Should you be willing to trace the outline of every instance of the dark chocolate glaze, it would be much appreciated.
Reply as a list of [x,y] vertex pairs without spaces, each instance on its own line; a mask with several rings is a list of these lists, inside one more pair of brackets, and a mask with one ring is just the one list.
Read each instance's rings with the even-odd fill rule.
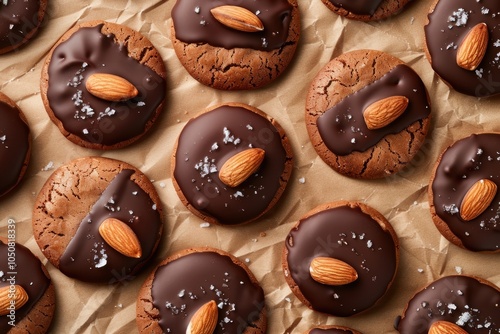
[[[155,249],[161,230],[162,223],[160,215],[154,203],[145,191],[129,178],[134,174],[134,170],[123,170],[113,179],[91,209],[89,214],[82,220],[75,235],[70,242],[60,259],[59,268],[65,275],[83,281],[105,283],[111,283],[134,279],[134,274],[145,264]],[[142,248],[142,257],[138,259],[125,256],[121,254],[106,243],[99,233],[98,229],[101,223],[108,218],[116,218],[129,225],[138,237]]]
[[[500,10],[500,2],[493,0],[472,1],[468,0],[440,0],[433,11],[428,17],[429,22],[425,27],[426,43],[432,66],[437,74],[457,91],[471,96],[484,97],[500,93],[500,59],[498,55],[500,51],[500,22],[498,18]],[[470,71],[460,68],[455,61],[458,47],[472,27],[481,22],[487,23],[489,32],[489,42],[486,54],[478,68],[474,71]]]
[[[418,75],[409,67],[405,65],[398,65],[378,80],[350,95],[333,107],[325,111],[317,120],[317,124],[320,136],[330,151],[337,155],[344,156],[356,151],[363,152],[375,145],[387,135],[401,132],[415,122],[420,121],[428,117],[430,113],[430,106],[426,88]],[[408,107],[402,115],[388,126],[375,130],[368,130],[363,118],[363,110],[373,103],[384,98],[397,95],[406,96],[409,100]]]
[[[361,312],[371,307],[384,295],[393,279],[397,268],[397,260],[396,247],[393,239],[389,231],[384,231],[376,221],[357,207],[340,206],[336,208],[325,210],[300,221],[299,225],[291,231],[286,240],[286,247],[288,251],[287,261],[290,272],[284,275],[290,274],[303,295],[314,310],[336,316],[347,317]],[[318,283],[311,277],[309,269],[311,261],[317,257],[332,257],[343,261],[351,265],[358,272],[358,279],[350,284],[339,286],[330,286]]]
[[[177,0],[172,10],[172,18],[175,30],[176,38],[185,43],[206,43],[212,46],[229,49],[236,48],[248,48],[259,50],[268,51],[281,48],[287,40],[292,11],[293,7],[285,0],[208,0]],[[211,13],[210,9],[223,5],[233,5],[243,7],[258,15],[264,26],[264,30],[259,32],[242,32],[225,26],[216,20]]]
[[[264,212],[273,200],[280,186],[280,182],[287,158],[280,134],[268,119],[242,107],[222,106],[199,116],[189,121],[179,136],[175,160],[174,177],[186,199],[194,208],[204,214],[214,218],[222,224],[236,224],[252,220]],[[232,188],[225,185],[219,179],[218,172],[226,160],[232,156],[251,147],[265,149],[265,158],[258,171],[239,186]],[[230,132],[224,133],[225,128]],[[216,143],[217,148],[212,146]]]
[[0,0],[0,49],[8,48],[22,43],[41,23],[39,19],[40,4],[40,0],[8,0],[8,4],[4,5]]
[[354,14],[361,15],[373,15],[383,0],[329,0],[335,7],[345,8],[344,9]]
[[[21,244],[15,243],[14,247],[10,246],[0,241],[0,287],[10,286],[11,283],[19,285],[28,293],[28,300],[25,305],[15,311],[15,324],[17,324],[30,312],[33,307],[45,293],[51,282],[50,278],[46,276],[42,269],[42,264],[38,258],[27,248]],[[6,316],[0,316],[0,333],[6,333],[13,328],[8,322],[12,320]],[[12,267],[8,260],[11,252],[15,254],[15,260],[10,262],[16,263]]]
[[397,320],[397,330],[402,334],[427,334],[432,323],[439,321],[446,321],[456,324],[465,329],[468,334],[500,334],[500,292],[496,289],[480,282],[470,276],[455,276],[444,277],[435,281],[419,292],[410,300],[402,318]]
[[151,293],[154,307],[159,310],[160,316],[159,323],[164,333],[185,333],[193,314],[206,303],[213,300],[218,304],[218,324],[213,334],[221,334],[244,333],[248,326],[253,326],[258,321],[265,306],[264,294],[262,289],[257,283],[253,283],[244,269],[234,263],[230,257],[213,252],[199,252],[186,255],[158,268],[153,281]]
[[309,334],[352,334],[354,333],[350,330],[338,329],[323,329],[315,328],[310,331]]
[[14,187],[18,183],[23,169],[27,160],[27,156],[30,150],[30,130],[28,126],[23,120],[20,115],[20,110],[4,102],[0,102],[0,196],[4,195]]
[[459,211],[463,198],[472,185],[480,179],[489,179],[500,186],[500,134],[493,134],[475,134],[456,142],[445,151],[437,168],[432,186],[432,196],[436,214],[447,224],[449,228],[462,242],[465,248],[474,251],[498,251],[500,247],[500,190],[496,195],[489,208],[476,218],[468,222],[461,220]]
[[[54,49],[48,69],[49,82],[47,95],[50,106],[56,118],[60,120],[65,130],[79,137],[87,142],[109,146],[131,139],[144,133],[147,123],[151,121],[155,115],[157,107],[164,101],[166,85],[165,80],[147,66],[128,56],[127,45],[115,43],[113,35],[105,35],[101,33],[102,24],[95,27],[79,29],[67,40]],[[138,89],[139,93],[137,97],[123,102],[111,102],[95,97],[86,90],[85,81],[92,73],[107,73],[120,76],[128,80]]]

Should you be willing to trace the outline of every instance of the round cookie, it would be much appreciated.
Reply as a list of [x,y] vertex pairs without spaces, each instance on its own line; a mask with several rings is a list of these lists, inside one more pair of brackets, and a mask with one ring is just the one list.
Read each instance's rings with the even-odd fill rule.
[[131,144],[148,132],[162,111],[164,106],[166,91],[166,69],[160,54],[147,38],[141,34],[125,26],[102,21],[92,21],[75,26],[65,33],[51,50],[42,69],[41,86],[41,94],[44,105],[50,118],[58,127],[62,134],[74,143],[84,147],[96,149],[111,149],[120,148]]
[[0,4],[0,54],[4,54],[18,48],[28,42],[37,32],[44,18],[47,6],[47,0],[3,0]]
[[51,263],[67,276],[83,281],[109,284],[133,279],[135,274],[147,263],[155,251],[160,240],[163,228],[161,202],[153,186],[146,176],[136,168],[124,162],[100,157],[87,157],[74,160],[56,169],[42,188],[36,199],[33,214],[33,232],[35,239],[43,253]]
[[485,334],[500,333],[500,289],[492,283],[484,279],[476,277],[455,275],[441,278],[433,282],[413,296],[406,306],[402,316],[396,319],[395,328],[402,334],[427,334],[432,326],[439,322],[440,326],[455,325],[469,334]]
[[0,236],[0,290],[4,290],[12,294],[14,289],[19,294],[23,291],[23,296],[27,298],[26,302],[20,306],[16,300],[15,306],[8,306],[12,309],[1,310],[0,321],[0,333],[17,334],[23,333],[42,334],[48,332],[50,326],[52,321],[56,305],[55,288],[51,280],[49,273],[37,257],[26,247],[14,241],[15,234],[11,234],[12,229],[9,229],[9,240]]
[[161,262],[145,281],[139,293],[137,304],[137,314],[136,321],[140,333],[185,333],[195,313],[204,305],[215,302],[217,306],[217,313],[209,313],[213,319],[217,318],[214,334],[230,333],[253,334],[266,333],[267,321],[264,293],[258,282],[252,273],[243,263],[233,256],[223,251],[210,248],[196,248],[181,251]]
[[[430,104],[426,88],[419,76],[399,59],[383,52],[372,50],[357,50],[340,55],[328,63],[317,75],[312,82],[307,96],[305,120],[310,139],[319,156],[334,170],[344,175],[355,178],[372,179],[385,177],[399,171],[415,156],[424,141],[430,126]],[[387,116],[395,114],[396,119]]]
[[[457,141],[450,146],[441,154],[436,163],[428,188],[430,209],[433,222],[444,237],[454,244],[465,249],[478,252],[500,252],[500,222],[497,215],[500,210],[500,192],[492,192],[488,202],[484,192],[479,192],[480,202],[485,202],[484,211],[478,212],[476,217],[470,215],[468,209],[462,205],[466,195],[471,188],[479,187],[484,189],[497,188],[500,183],[500,133],[475,134]],[[481,207],[478,203],[472,207]],[[464,202],[473,203],[468,200]]]
[[[300,34],[300,20],[297,0],[273,0],[251,1],[227,0],[212,2],[197,0],[177,0],[172,10],[171,37],[174,49],[180,61],[192,77],[205,85],[222,90],[242,90],[259,88],[268,84],[277,78],[288,66],[292,60],[297,47]],[[231,22],[242,20],[244,28],[233,28]],[[222,23],[214,17],[220,15],[224,16]],[[216,15],[212,14],[215,7]]]
[[400,12],[411,0],[322,0],[323,3],[331,10],[337,14],[353,20],[366,21],[375,21],[385,19]]
[[3,196],[13,189],[20,182],[24,175],[28,166],[31,154],[31,133],[25,117],[14,101],[1,92],[0,94],[0,197]]
[[321,326],[310,329],[303,334],[361,334],[361,333],[357,331],[347,327],[341,326]]
[[[285,132],[275,120],[258,109],[244,104],[236,103],[229,103],[213,107],[193,118],[187,123],[179,136],[175,145],[171,162],[174,187],[183,204],[196,215],[208,222],[229,225],[245,223],[256,220],[274,206],[282,194],[290,177],[293,163],[291,146]],[[242,184],[237,185],[220,176],[227,161],[241,155],[249,155],[243,158],[243,163],[239,170],[230,168],[231,173],[240,174],[242,170],[251,172]],[[258,157],[262,159],[260,165],[252,165]],[[251,166],[258,168],[253,173]]]
[[[487,97],[500,93],[500,59],[498,55],[500,51],[500,22],[497,16],[500,11],[500,2],[493,0],[472,1],[464,0],[440,0],[434,2],[430,10],[425,27],[425,53],[434,70],[444,82],[460,93],[478,97]],[[456,56],[463,54],[460,48],[469,32],[479,24],[486,23],[486,28],[476,29],[474,34],[481,31],[489,33],[485,41],[486,53],[478,52],[479,48],[475,49],[475,55],[484,55],[483,59],[479,58],[475,61],[468,57]]]
[[[374,306],[387,292],[395,277],[399,260],[399,241],[392,226],[382,215],[372,208],[357,202],[340,201],[321,205],[306,214],[292,229],[286,239],[282,257],[284,276],[292,291],[302,303],[311,309],[334,316],[347,317],[358,314]],[[323,280],[325,271],[335,271],[334,277],[327,276],[328,280]],[[342,265],[334,260],[343,261]]]

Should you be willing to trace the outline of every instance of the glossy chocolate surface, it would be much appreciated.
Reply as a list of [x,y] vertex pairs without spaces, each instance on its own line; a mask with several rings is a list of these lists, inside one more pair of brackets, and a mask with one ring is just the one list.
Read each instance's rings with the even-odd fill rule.
[[432,323],[439,321],[446,321],[456,324],[465,329],[468,334],[495,334],[500,333],[500,292],[494,288],[480,282],[472,277],[462,276],[448,276],[437,280],[419,292],[410,300],[404,315],[396,324],[398,331],[402,334],[427,334]]
[[383,0],[329,0],[334,6],[342,8],[354,14],[361,15],[373,15]]
[[[0,287],[6,287],[12,284],[21,286],[28,293],[28,301],[20,308],[15,311],[14,325],[18,323],[30,312],[32,308],[44,294],[51,282],[42,269],[42,264],[38,258],[26,247],[13,241],[6,243],[0,242]],[[7,316],[0,316],[0,333],[6,333],[14,327],[9,322],[13,320]]]
[[244,333],[248,326],[253,326],[258,320],[265,306],[263,290],[255,283],[253,283],[244,269],[233,263],[230,257],[213,252],[200,252],[186,255],[158,268],[155,274],[152,286],[152,296],[154,307],[158,309],[160,314],[159,324],[165,333],[185,333],[189,323],[194,313],[207,302],[214,300],[218,306],[218,321],[214,334],[231,333]]
[[500,186],[500,134],[476,134],[458,141],[445,151],[437,168],[434,180],[432,184],[433,202],[437,215],[447,224],[449,228],[462,242],[465,248],[475,251],[498,251],[500,247],[500,192],[497,193],[490,206],[478,217],[470,221],[465,221],[460,218],[460,208],[463,198],[472,185],[480,179],[488,179]]
[[[500,59],[498,55],[500,51],[500,21],[498,17],[500,10],[500,2],[493,0],[472,1],[468,0],[441,0],[437,4],[433,12],[428,15],[429,23],[425,26],[426,44],[430,55],[432,67],[439,76],[459,92],[472,96],[483,97],[498,94],[500,90]],[[458,66],[456,62],[457,49],[471,28],[478,24],[483,22],[488,25],[489,39],[487,51],[479,67],[473,71],[466,70]]]
[[[343,206],[322,211],[300,221],[298,226],[291,231],[286,240],[286,247],[288,251],[287,261],[290,272],[284,274],[289,274],[296,283],[302,294],[309,302],[314,310],[337,316],[345,317],[354,315],[371,307],[384,295],[393,279],[397,266],[396,246],[389,231],[384,231],[376,221],[358,207],[354,208]],[[317,257],[332,257],[345,262],[352,266],[358,273],[358,279],[350,284],[338,286],[330,286],[316,282],[310,275],[309,268],[312,260]]]
[[[198,116],[189,121],[179,136],[176,153],[174,175],[176,181],[190,205],[204,214],[214,218],[223,224],[236,224],[248,221],[262,214],[269,206],[280,187],[281,176],[284,171],[287,158],[280,134],[269,120],[247,109],[241,107],[223,106]],[[259,169],[238,187],[229,187],[220,181],[218,173],[226,160],[238,153],[251,147],[265,149],[265,155],[264,160]]]
[[[127,46],[115,42],[113,35],[105,35],[101,33],[102,25],[89,28],[81,28],[77,31],[67,40],[57,46],[53,53],[48,69],[49,82],[47,94],[50,106],[54,113],[55,117],[61,121],[65,130],[79,137],[86,142],[111,146],[143,134],[146,129],[146,124],[154,118],[157,109],[164,99],[166,86],[165,80],[148,67],[128,56]],[[130,82],[138,89],[139,93],[136,97],[124,102],[111,102],[96,97],[89,93],[85,87],[86,80],[92,73],[106,73],[121,76]]]
[[6,5],[2,2],[0,2],[0,49],[8,48],[19,44],[33,32],[40,24],[39,16],[40,6],[40,0],[8,0]]
[[18,183],[30,149],[30,130],[27,124],[21,119],[19,109],[15,108],[4,102],[0,101],[0,196],[4,195]]
[[[378,80],[350,95],[333,107],[325,111],[317,120],[317,124],[320,136],[330,151],[337,155],[344,156],[356,151],[363,152],[375,145],[387,135],[401,132],[415,122],[420,121],[428,117],[430,113],[430,106],[425,86],[418,75],[409,67],[405,65],[398,65]],[[363,118],[363,111],[373,103],[384,98],[397,95],[406,96],[409,100],[408,107],[402,115],[389,125],[377,130],[369,130]]]
[[[91,209],[89,214],[82,220],[75,235],[68,245],[60,259],[59,269],[67,276],[83,281],[105,283],[113,283],[133,279],[136,272],[142,267],[152,254],[155,248],[161,229],[161,218],[156,206],[147,193],[134,182],[130,178],[134,172],[133,170],[123,170],[113,179]],[[142,256],[138,259],[125,256],[121,254],[106,243],[98,231],[100,225],[106,218],[115,218],[129,225],[139,239],[142,249]]]
[[[281,48],[287,40],[291,17],[292,7],[287,0],[266,0],[252,1],[230,0],[177,0],[172,10],[172,18],[175,30],[176,38],[185,43],[206,43],[212,46],[229,49],[236,48],[248,48],[259,50],[268,51]],[[243,32],[227,27],[216,20],[211,13],[210,9],[223,5],[230,5],[243,7],[258,15],[264,26],[264,30],[257,32]]]

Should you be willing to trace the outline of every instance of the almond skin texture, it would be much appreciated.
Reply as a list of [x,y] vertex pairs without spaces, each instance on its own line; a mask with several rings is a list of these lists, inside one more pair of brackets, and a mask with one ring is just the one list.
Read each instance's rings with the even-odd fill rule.
[[467,70],[472,71],[476,69],[480,64],[486,52],[489,38],[489,33],[487,25],[484,23],[479,23],[470,30],[458,48],[456,59],[457,65]]
[[497,185],[492,181],[488,179],[481,179],[475,183],[468,191],[464,197],[461,204],[460,209],[460,215],[463,220],[469,221],[477,217],[485,211],[489,207],[497,192]]
[[322,284],[334,286],[345,285],[354,282],[358,277],[356,270],[348,264],[338,259],[326,257],[315,257],[310,264],[310,275],[315,281]]
[[246,32],[256,32],[264,30],[263,22],[252,12],[242,7],[229,5],[225,5],[211,9],[211,12],[215,19],[224,25],[230,28],[241,31]]
[[187,329],[185,334],[213,334],[216,326],[217,326],[218,314],[217,304],[213,301],[208,302],[198,309],[193,316],[190,321]]
[[89,92],[96,97],[113,102],[126,101],[137,96],[138,92],[137,88],[127,80],[119,76],[103,73],[94,73],[87,78],[86,87]]
[[379,129],[384,127],[388,125],[398,118],[406,109],[408,105],[409,101],[407,97],[403,96],[391,96],[375,102],[370,105],[364,110],[363,115],[366,124],[368,129],[373,130]]
[[236,187],[245,181],[249,176],[253,174],[258,170],[264,159],[265,155],[265,150],[258,148],[252,148],[238,153],[230,158],[224,163],[219,172],[219,179],[225,184],[230,187]]
[[445,321],[437,321],[432,324],[428,332],[428,334],[468,334],[467,331],[466,331],[457,325],[453,323]]
[[28,296],[25,290],[19,285],[14,285],[15,291],[10,290],[11,286],[10,285],[0,288],[0,316],[3,316],[9,314],[10,310],[7,308],[11,305],[11,301],[15,301],[15,310],[17,310],[23,306],[28,300]]
[[102,237],[113,249],[126,256],[134,258],[140,258],[142,255],[142,251],[140,243],[136,235],[128,225],[117,219],[113,218],[109,218],[104,220],[99,227],[99,232]]

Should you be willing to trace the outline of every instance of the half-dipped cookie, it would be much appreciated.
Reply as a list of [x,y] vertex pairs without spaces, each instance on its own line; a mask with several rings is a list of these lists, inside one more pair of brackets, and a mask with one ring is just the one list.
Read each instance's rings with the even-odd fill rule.
[[93,21],[77,25],[66,32],[51,50],[42,69],[41,94],[44,105],[50,118],[57,126],[63,135],[73,142],[84,147],[96,149],[112,149],[126,146],[136,141],[149,131],[163,109],[166,92],[166,69],[159,52],[146,37],[126,26],[102,21]]
[[281,196],[288,182],[292,168],[292,152],[288,138],[276,120],[256,108],[241,103],[230,103],[213,107],[188,121],[178,138],[171,161],[174,187],[183,204],[196,215],[208,222],[229,225],[245,223],[256,220],[274,206]]
[[345,17],[349,19],[364,21],[375,21],[385,19],[400,12],[411,0],[322,0],[323,3],[331,10],[337,14]]
[[161,262],[147,279],[140,290],[137,302],[137,322],[139,333],[210,333],[219,334],[226,333],[259,334],[266,333],[267,322],[264,293],[253,274],[243,263],[233,256],[223,251],[209,248],[197,248],[181,251]]
[[328,63],[317,75],[312,82],[307,96],[305,120],[310,139],[319,156],[334,170],[349,177],[368,179],[381,178],[396,173],[410,162],[424,142],[430,126],[430,103],[426,88],[418,74],[402,61],[386,53],[373,50],[357,50],[340,55]]
[[285,279],[298,299],[311,309],[334,316],[345,317],[352,316],[373,307],[383,297],[390,287],[395,277],[399,260],[399,241],[393,228],[384,216],[369,206],[356,202],[339,201],[318,206],[301,218],[286,237],[282,260]]
[[310,329],[303,334],[361,334],[361,333],[357,331],[347,327],[341,326],[321,326]]
[[86,157],[74,160],[56,169],[46,182],[37,197],[33,213],[33,232],[35,239],[43,253],[51,263],[67,276],[83,281],[109,284],[133,279],[135,275],[150,259],[157,248],[163,230],[161,202],[152,184],[144,174],[133,166],[121,161],[99,157]]

